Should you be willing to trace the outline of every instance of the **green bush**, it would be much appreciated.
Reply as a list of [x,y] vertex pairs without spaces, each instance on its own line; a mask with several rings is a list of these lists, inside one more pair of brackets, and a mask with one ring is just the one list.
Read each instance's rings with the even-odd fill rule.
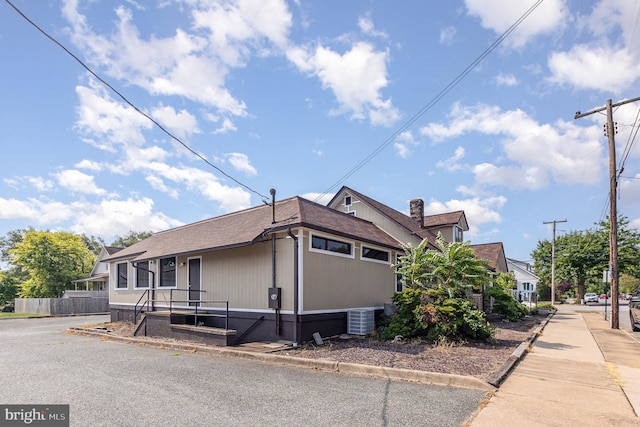
[[515,298],[514,294],[510,291],[515,285],[515,278],[512,273],[500,273],[493,284],[485,290],[485,295],[495,298],[492,311],[500,316],[504,319],[514,322],[521,320],[525,315],[529,314],[529,310]]
[[378,330],[378,334],[381,339],[392,339],[397,335],[401,335],[406,338],[422,336],[435,341],[445,338],[449,340],[459,340],[465,337],[489,341],[493,339],[493,331],[489,326],[483,312],[477,309],[465,295],[464,291],[446,287],[438,287],[426,290],[407,289],[392,298],[398,310],[394,316],[385,320]]

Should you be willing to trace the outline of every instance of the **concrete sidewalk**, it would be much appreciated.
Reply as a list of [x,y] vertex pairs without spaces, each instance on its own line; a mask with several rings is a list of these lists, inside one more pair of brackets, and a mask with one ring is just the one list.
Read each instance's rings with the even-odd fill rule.
[[528,353],[489,401],[469,423],[472,427],[495,426],[640,426],[640,343],[624,330],[612,330],[601,313],[571,311],[559,306],[559,310],[550,320]]

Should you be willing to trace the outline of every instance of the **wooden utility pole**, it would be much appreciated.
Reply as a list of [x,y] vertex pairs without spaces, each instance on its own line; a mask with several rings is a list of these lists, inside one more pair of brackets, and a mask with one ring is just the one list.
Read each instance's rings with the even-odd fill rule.
[[565,220],[555,220],[551,221],[543,222],[543,224],[553,224],[552,252],[552,261],[551,282],[551,304],[555,306],[555,251],[556,229],[556,223],[562,223],[567,222],[566,218]]
[[611,99],[607,100],[605,107],[603,107],[584,113],[578,111],[575,115],[575,119],[583,117],[606,110],[607,120],[605,127],[608,139],[609,151],[610,199],[610,214],[609,216],[610,228],[609,232],[610,236],[609,254],[610,258],[612,311],[611,318],[611,329],[619,329],[619,313],[618,270],[617,207],[617,171],[615,147],[615,129],[613,119],[613,107],[617,107],[622,105],[640,100],[640,97],[623,101],[613,104]]

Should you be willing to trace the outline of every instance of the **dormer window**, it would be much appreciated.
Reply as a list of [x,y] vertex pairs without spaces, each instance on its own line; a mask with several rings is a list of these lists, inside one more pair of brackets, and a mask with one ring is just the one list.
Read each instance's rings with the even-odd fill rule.
[[454,235],[455,242],[463,242],[463,230],[459,226],[455,226],[454,229],[455,237]]

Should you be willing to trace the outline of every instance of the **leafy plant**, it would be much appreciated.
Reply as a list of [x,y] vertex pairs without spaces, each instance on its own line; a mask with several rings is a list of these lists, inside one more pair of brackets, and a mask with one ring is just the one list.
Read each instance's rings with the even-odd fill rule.
[[499,273],[494,283],[485,290],[486,295],[494,298],[493,312],[499,315],[504,319],[515,322],[521,320],[529,311],[524,305],[518,302],[513,294],[510,290],[515,286],[516,280],[512,271],[508,273]]

